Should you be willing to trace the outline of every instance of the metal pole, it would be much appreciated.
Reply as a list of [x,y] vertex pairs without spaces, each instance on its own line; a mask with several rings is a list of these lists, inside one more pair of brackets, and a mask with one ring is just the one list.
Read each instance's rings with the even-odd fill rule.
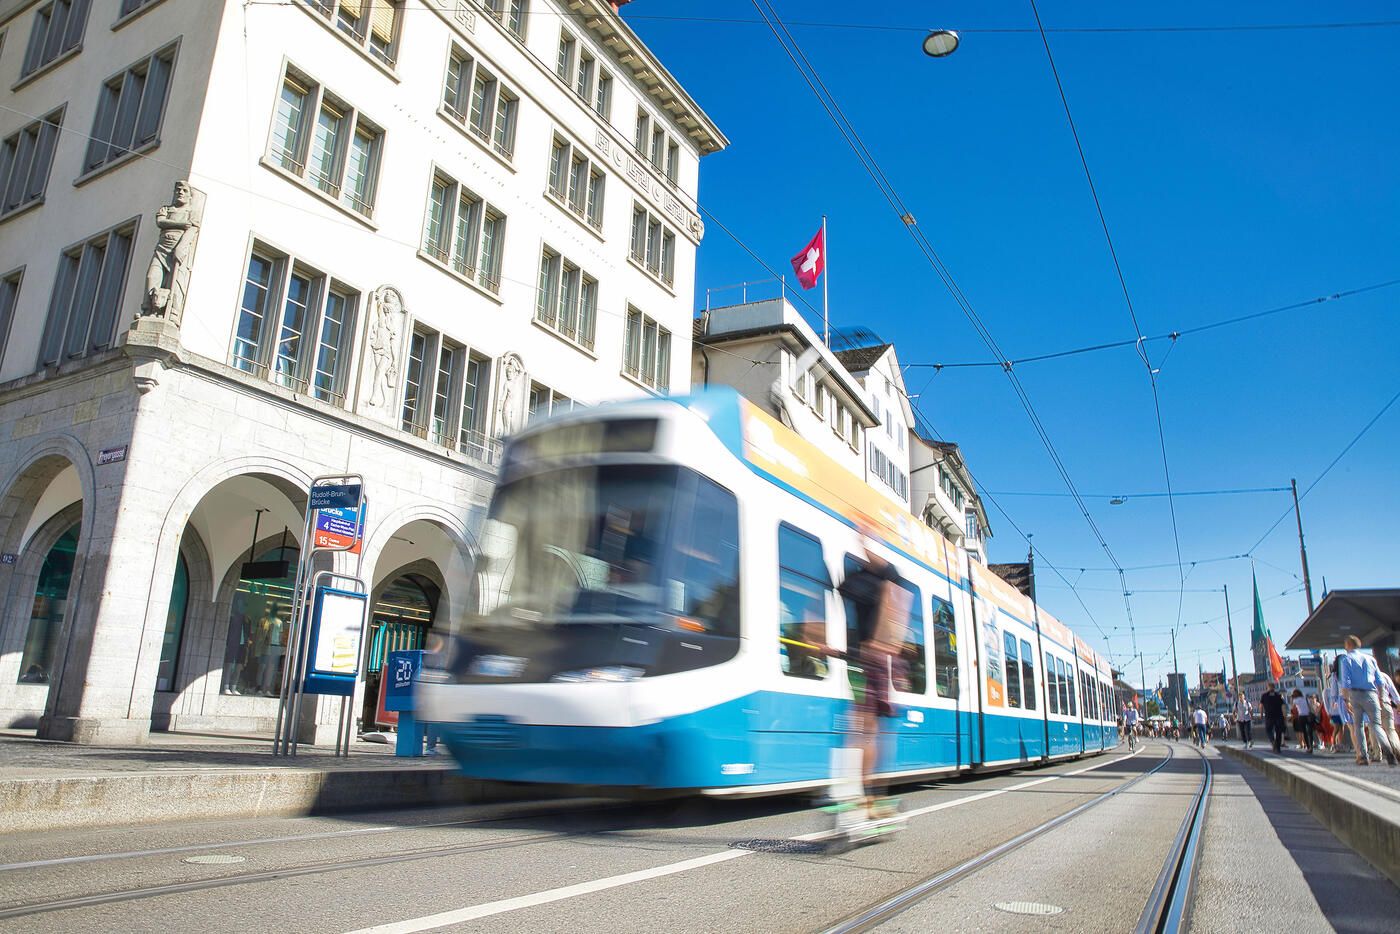
[[829,251],[827,231],[827,216],[822,215],[822,260],[824,268],[822,277],[823,283],[823,341],[829,348],[830,344],[829,309],[828,303],[829,285]]
[[[1229,643],[1231,659],[1231,665],[1234,682],[1234,690],[1237,696],[1240,690],[1233,634],[1228,595],[1228,584],[1223,587],[1227,613],[1227,631],[1229,638]],[[1238,695],[1235,699],[1236,706],[1238,704]]]
[[288,716],[294,684],[294,672],[297,656],[300,650],[300,641],[302,601],[301,597],[305,571],[311,552],[311,529],[314,512],[309,506],[309,493],[308,506],[295,577],[291,617],[287,629],[286,647],[277,715],[275,725],[273,751],[274,756],[289,754],[289,745],[283,733],[290,733]]
[[[1037,651],[1041,662],[1042,682],[1046,681],[1045,655],[1043,649],[1043,642],[1038,617],[1038,604],[1036,600],[1036,593],[1034,573],[1034,551],[1028,535],[1028,555],[1027,559],[1030,595],[1032,603],[1033,619],[1037,643]],[[1045,747],[1045,759],[1050,756],[1050,748],[1048,730],[1048,715],[1041,717]]]
[[1314,609],[1314,603],[1303,531],[1299,501],[1295,479],[1290,480],[1295,510],[1295,515],[1297,523],[1303,578],[1310,616]]
[[[1173,690],[1175,704],[1178,721],[1181,720],[1183,712],[1182,682],[1177,682]],[[1175,639],[1175,630],[1173,629],[1171,633],[1173,664],[1173,675],[1180,675]]]

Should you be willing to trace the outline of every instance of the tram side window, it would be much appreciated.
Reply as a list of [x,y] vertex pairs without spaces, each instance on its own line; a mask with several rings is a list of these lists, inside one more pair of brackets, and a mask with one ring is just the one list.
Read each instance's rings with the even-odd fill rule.
[[1066,668],[1066,679],[1068,692],[1069,712],[1070,716],[1077,716],[1076,694],[1073,675],[1074,665],[1067,663]]
[[739,597],[740,575],[738,510],[734,495],[708,479],[691,475],[696,486],[686,528],[677,539],[677,579],[670,580],[669,609],[677,614],[677,626],[685,630],[732,637],[739,636]]
[[1058,693],[1058,679],[1055,658],[1047,653],[1044,657],[1046,677],[1048,711],[1056,715],[1061,712]]
[[901,658],[904,664],[905,683],[896,685],[896,689],[916,694],[925,694],[927,686],[927,667],[922,596],[918,587],[907,581],[901,580],[898,584],[912,595],[908,616],[908,622],[901,650]]
[[1025,710],[1036,710],[1036,688],[1034,670],[1034,659],[1029,641],[1022,640],[1020,644],[1022,677],[1024,688],[1024,698]]
[[1068,679],[1068,667],[1063,660],[1057,657],[1055,661],[1057,666],[1060,701],[1060,714],[1067,716],[1073,713],[1070,703],[1070,687]]
[[1005,631],[1004,636],[1006,673],[1007,701],[1009,707],[1018,708],[1022,707],[1021,698],[1021,683],[1020,679],[1016,637],[1011,633]]
[[951,604],[938,598],[932,597],[931,629],[935,675],[935,685],[938,696],[946,698],[956,698],[958,694],[958,664],[955,620]]
[[828,670],[825,658],[811,646],[827,644],[826,597],[833,587],[819,540],[783,523],[779,530],[780,635],[779,652],[784,673],[793,677],[820,679],[826,677]]

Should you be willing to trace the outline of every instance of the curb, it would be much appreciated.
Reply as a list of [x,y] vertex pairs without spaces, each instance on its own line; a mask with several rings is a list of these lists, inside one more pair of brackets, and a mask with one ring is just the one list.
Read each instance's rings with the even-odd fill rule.
[[1379,794],[1347,776],[1330,775],[1324,769],[1255,755],[1231,746],[1219,746],[1222,753],[1261,772],[1300,803],[1330,831],[1394,883],[1400,886],[1400,798],[1388,794]]
[[294,816],[508,800],[524,796],[522,790],[512,785],[467,779],[447,767],[397,770],[213,770],[124,773],[51,779],[0,780],[0,813],[7,815],[0,833],[82,829],[175,821]]

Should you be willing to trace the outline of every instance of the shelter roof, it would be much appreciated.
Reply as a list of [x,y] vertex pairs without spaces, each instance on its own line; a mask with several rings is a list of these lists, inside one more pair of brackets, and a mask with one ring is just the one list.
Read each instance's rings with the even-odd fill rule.
[[1400,629],[1400,589],[1371,589],[1367,590],[1336,590],[1328,592],[1320,603],[1288,641],[1285,648],[1292,650],[1342,648],[1347,637],[1355,634],[1364,645],[1370,645]]

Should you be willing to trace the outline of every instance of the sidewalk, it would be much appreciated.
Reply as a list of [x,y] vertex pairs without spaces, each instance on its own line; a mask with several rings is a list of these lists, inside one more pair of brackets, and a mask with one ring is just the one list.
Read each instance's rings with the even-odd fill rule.
[[23,731],[0,731],[0,813],[5,816],[0,832],[105,826],[173,820],[279,816],[493,800],[511,794],[505,787],[466,779],[456,773],[447,757],[395,758],[392,746],[356,741],[348,758],[336,758],[330,748],[302,746],[296,759],[272,757],[269,737],[202,734],[152,733],[149,746],[99,747],[40,740]]
[[1221,753],[1259,770],[1305,807],[1326,827],[1395,883],[1400,886],[1400,768],[1379,764],[1358,767],[1351,755],[1309,754],[1292,749],[1276,755],[1265,741],[1246,751],[1239,742],[1219,743],[1214,744]]

